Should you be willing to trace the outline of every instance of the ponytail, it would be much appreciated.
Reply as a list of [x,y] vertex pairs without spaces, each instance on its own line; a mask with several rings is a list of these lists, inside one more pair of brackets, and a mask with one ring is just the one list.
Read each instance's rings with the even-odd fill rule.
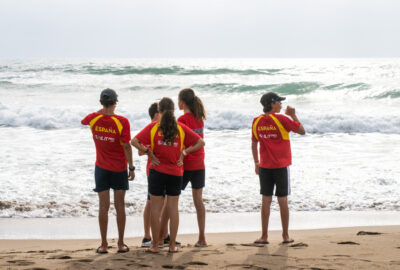
[[200,98],[196,96],[193,90],[189,88],[187,88],[180,91],[179,96],[178,98],[186,104],[191,112],[192,113],[194,114],[195,118],[202,121],[206,120],[206,112],[202,102]]
[[178,133],[178,129],[176,120],[174,114],[174,104],[172,100],[170,98],[164,97],[159,103],[159,112],[161,113],[160,128],[162,132],[164,138],[164,142],[168,145],[169,145],[173,144],[174,140],[176,137]]

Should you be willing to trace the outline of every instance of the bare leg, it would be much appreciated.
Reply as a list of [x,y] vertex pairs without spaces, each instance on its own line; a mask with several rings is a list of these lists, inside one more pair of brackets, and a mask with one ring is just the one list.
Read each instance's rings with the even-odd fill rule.
[[280,211],[282,227],[282,233],[283,241],[289,241],[293,240],[289,237],[288,231],[289,221],[289,210],[288,205],[287,196],[283,197],[278,197],[278,202],[280,207]]
[[170,220],[170,241],[169,250],[173,252],[179,250],[176,246],[176,238],[178,230],[179,222],[179,217],[178,206],[179,196],[167,196],[167,209],[169,214]]
[[124,250],[128,249],[124,246],[124,233],[126,221],[125,204],[125,200],[124,202],[126,190],[114,190],[114,204],[116,211],[116,215],[118,231],[118,236],[119,234],[118,241],[118,249],[120,250]]
[[164,199],[163,203],[163,207],[162,207],[160,219],[161,225],[160,233],[159,237],[160,241],[159,245],[164,244],[164,238],[168,237],[168,226],[169,216],[167,208],[167,197],[168,197],[167,195]]
[[144,238],[149,239],[151,238],[150,232],[151,222],[151,204],[150,200],[147,200],[146,203],[143,215],[144,227]]
[[207,243],[205,237],[205,225],[206,213],[202,197],[202,194],[203,188],[199,189],[192,189],[192,191],[193,201],[196,209],[198,225],[199,229],[199,234],[198,243],[202,245],[207,245]]
[[98,218],[101,235],[101,241],[102,239],[101,247],[99,250],[100,252],[107,251],[108,247],[107,236],[108,218],[108,214],[110,203],[109,190],[107,190],[98,193],[99,201],[99,214]]
[[163,203],[163,198],[162,196],[158,196],[150,195],[151,201],[151,229],[153,237],[152,243],[152,247],[148,249],[150,250],[148,251],[155,252],[159,252],[159,250],[158,246],[160,239],[159,240],[160,228],[160,215]]
[[270,208],[272,200],[272,196],[266,196],[262,195],[262,203],[261,212],[262,230],[262,234],[260,238],[255,241],[261,241],[263,242],[268,241],[268,229],[270,213]]

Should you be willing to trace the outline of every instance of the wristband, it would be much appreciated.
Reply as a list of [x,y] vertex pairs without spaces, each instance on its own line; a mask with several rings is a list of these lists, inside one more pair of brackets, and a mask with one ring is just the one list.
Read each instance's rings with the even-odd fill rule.
[[148,154],[150,150],[148,147],[144,152],[146,154]]
[[129,171],[135,171],[135,166],[131,167],[133,168],[129,167]]

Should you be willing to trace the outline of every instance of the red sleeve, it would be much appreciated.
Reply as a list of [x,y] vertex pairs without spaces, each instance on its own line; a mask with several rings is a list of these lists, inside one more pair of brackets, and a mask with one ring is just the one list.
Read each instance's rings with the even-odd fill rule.
[[154,125],[156,123],[151,123],[148,125],[135,136],[135,138],[137,138],[142,145],[149,145],[151,144],[150,137],[150,133],[151,129]]
[[179,117],[177,121],[186,125],[187,125],[186,119],[185,119],[184,115],[183,115]]
[[288,132],[292,131],[296,133],[302,123],[294,121],[292,119],[283,115],[280,115],[279,119],[284,127]]
[[131,139],[130,124],[128,120],[129,119],[124,118],[123,119],[122,123],[123,127],[120,139],[123,143],[129,143]]
[[185,147],[189,147],[195,144],[201,137],[197,134],[191,129],[185,125],[183,124],[181,124],[181,126],[185,133],[185,137],[184,142]]
[[92,113],[88,115],[83,119],[81,120],[81,124],[84,125],[89,125],[91,120],[97,115],[99,114],[97,113]]

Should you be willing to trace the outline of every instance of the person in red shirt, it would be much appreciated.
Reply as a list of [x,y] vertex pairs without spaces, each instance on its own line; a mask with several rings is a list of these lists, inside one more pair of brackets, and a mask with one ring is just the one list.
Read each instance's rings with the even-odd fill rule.
[[[287,197],[290,193],[290,178],[289,167],[291,164],[291,152],[289,132],[294,132],[303,135],[305,134],[305,129],[299,121],[293,107],[288,106],[285,112],[291,119],[279,113],[282,107],[281,102],[286,99],[273,92],[269,92],[261,97],[260,101],[263,106],[264,114],[254,118],[252,126],[252,152],[255,165],[255,173],[259,175],[260,185],[260,192],[262,196],[262,206],[261,210],[262,226],[262,236],[254,242],[257,244],[268,244],[268,228],[270,209],[274,187],[276,187],[275,196],[277,196],[281,214],[283,244],[292,243],[294,240],[289,237],[288,229],[289,219],[289,211]],[[258,157],[258,144],[260,144],[260,160]]]
[[[124,244],[124,234],[126,218],[125,209],[125,194],[129,187],[128,180],[133,180],[135,176],[130,141],[131,137],[130,132],[130,125],[127,118],[114,114],[117,103],[117,95],[115,91],[111,89],[106,89],[101,92],[100,98],[100,102],[103,106],[103,110],[89,114],[80,122],[84,125],[89,125],[92,133],[96,149],[95,182],[95,187],[94,191],[98,193],[99,201],[99,223],[102,242],[96,252],[102,254],[108,252],[107,234],[108,218],[108,212],[110,204],[110,196],[109,191],[111,187],[114,191],[114,202],[117,215],[118,237],[118,253],[129,252],[128,246]],[[129,163],[129,177],[127,170],[127,163]]]
[[[188,154],[199,149],[204,146],[204,141],[195,133],[185,125],[177,122],[174,115],[174,104],[172,100],[164,97],[159,103],[159,110],[162,119],[158,122],[152,122],[141,131],[132,139],[131,144],[139,150],[148,154],[151,159],[149,175],[149,186],[151,206],[151,228],[153,237],[152,246],[147,250],[150,252],[159,252],[159,243],[163,245],[159,219],[161,210],[163,203],[163,194],[167,194],[167,209],[170,220],[170,235],[169,252],[177,252],[176,239],[179,223],[178,201],[181,189],[183,170],[182,166],[184,157]],[[144,146],[150,144],[150,149]]]
[[[150,193],[148,192],[147,200],[146,203],[143,215],[144,223],[144,232],[145,234],[143,240],[142,238],[142,243],[141,247],[150,247],[152,240],[150,235],[151,221],[151,210]],[[163,238],[164,238],[164,244],[169,244],[168,229],[168,217],[166,213],[166,200],[164,200],[164,204],[161,212],[161,216],[166,219],[165,226],[162,222],[162,228],[163,232],[165,231]],[[156,102],[151,104],[148,110],[150,118],[152,122],[156,122],[160,120],[160,114],[158,111],[158,103]],[[147,178],[149,177],[149,173],[151,160],[148,156],[147,166],[146,164],[146,170]],[[146,154],[143,152],[139,151],[139,157]],[[149,145],[144,147],[151,147]]]
[[[189,182],[191,182],[193,201],[196,209],[199,232],[199,238],[194,247],[207,247],[207,243],[205,237],[205,218],[206,212],[202,197],[202,192],[205,185],[205,166],[204,159],[205,157],[204,146],[198,150],[188,155],[184,159],[184,169],[182,189],[183,191]],[[178,118],[178,122],[182,123],[190,128],[202,138],[204,138],[204,121],[206,118],[206,112],[200,98],[196,96],[192,89],[187,88],[180,91],[178,98],[179,109],[184,111],[184,115]]]

